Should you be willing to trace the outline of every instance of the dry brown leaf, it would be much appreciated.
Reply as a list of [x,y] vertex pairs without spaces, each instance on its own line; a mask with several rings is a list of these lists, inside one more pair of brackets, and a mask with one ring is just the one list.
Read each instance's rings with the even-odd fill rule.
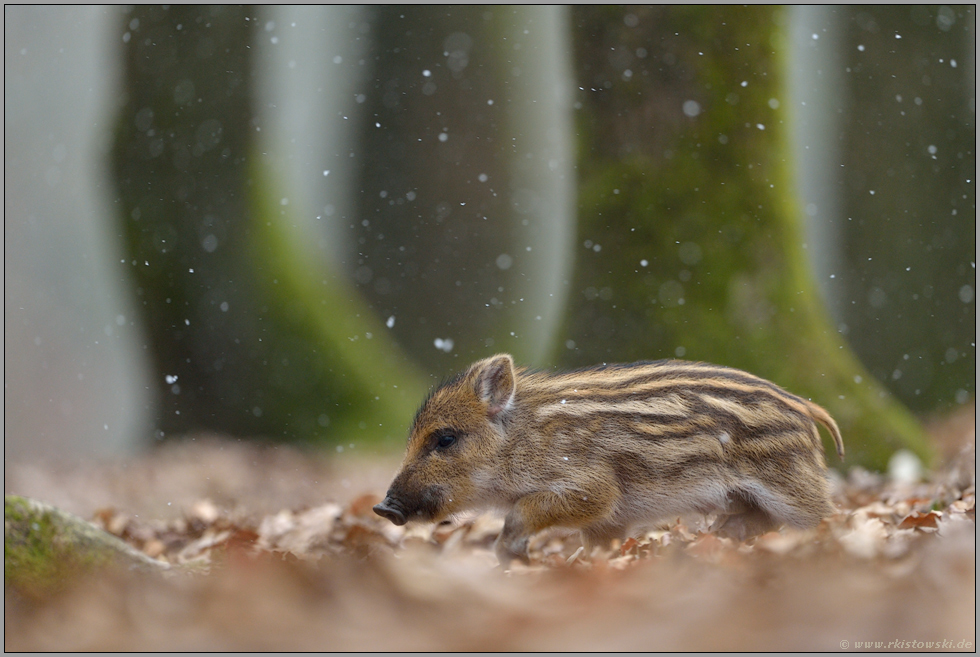
[[899,529],[936,529],[938,526],[938,520],[942,517],[942,513],[935,511],[931,511],[927,513],[914,512],[905,517],[898,526]]
[[208,498],[195,502],[188,512],[187,516],[189,520],[198,522],[206,526],[210,525],[215,523],[221,514],[218,508]]
[[142,551],[148,556],[155,558],[160,557],[166,550],[166,545],[164,542],[157,539],[152,539],[143,544]]
[[732,550],[734,543],[731,539],[718,537],[714,534],[703,534],[687,546],[686,551],[698,557],[707,559],[710,562],[717,563],[727,556]]
[[788,531],[783,533],[777,532],[769,532],[757,538],[754,547],[758,548],[777,555],[785,555],[797,549],[803,542],[809,538],[809,534],[802,532],[792,532]]

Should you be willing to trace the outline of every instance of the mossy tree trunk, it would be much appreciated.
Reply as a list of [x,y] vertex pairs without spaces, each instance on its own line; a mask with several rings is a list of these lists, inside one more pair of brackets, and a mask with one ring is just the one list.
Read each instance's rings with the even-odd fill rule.
[[123,265],[133,277],[156,373],[158,435],[203,430],[288,441],[353,441],[385,435],[400,438],[424,386],[357,296],[303,251],[303,235],[296,235],[282,183],[260,155],[256,136],[261,127],[260,115],[253,107],[253,59],[262,25],[257,12],[246,7],[135,7],[125,18],[125,103],[121,110],[113,159],[127,259]]
[[709,361],[750,370],[827,407],[842,427],[850,463],[883,468],[893,450],[906,446],[927,459],[930,453],[916,420],[869,376],[833,328],[818,298],[803,248],[791,174],[783,64],[783,14],[779,8],[757,7],[577,7],[572,11],[579,94],[579,244],[564,348],[557,359],[566,365],[674,357]]

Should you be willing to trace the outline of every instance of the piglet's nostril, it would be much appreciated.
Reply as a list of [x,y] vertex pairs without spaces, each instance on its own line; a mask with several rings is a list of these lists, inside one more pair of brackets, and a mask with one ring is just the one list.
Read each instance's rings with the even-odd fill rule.
[[406,522],[406,518],[403,512],[392,504],[389,498],[388,498],[373,507],[375,513],[387,519],[396,525],[404,525]]

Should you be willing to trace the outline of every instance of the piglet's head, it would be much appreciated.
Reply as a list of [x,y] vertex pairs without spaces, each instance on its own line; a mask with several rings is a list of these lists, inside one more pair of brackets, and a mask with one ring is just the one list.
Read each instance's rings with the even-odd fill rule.
[[374,512],[401,526],[410,520],[439,521],[454,513],[478,506],[486,477],[474,474],[493,472],[497,453],[504,434],[504,427],[514,403],[517,376],[511,355],[502,354],[474,363],[469,369],[436,388],[416,413],[403,462],[383,501],[374,507]]

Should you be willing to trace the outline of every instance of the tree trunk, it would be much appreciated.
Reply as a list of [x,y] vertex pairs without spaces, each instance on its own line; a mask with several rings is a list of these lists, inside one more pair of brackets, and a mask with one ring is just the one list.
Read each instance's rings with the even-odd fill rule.
[[262,26],[256,11],[241,7],[139,7],[128,14],[125,40],[125,103],[121,110],[113,161],[129,270],[135,278],[137,301],[144,315],[158,388],[157,436],[203,430],[289,441],[354,441],[388,436],[402,438],[407,419],[425,386],[354,293],[308,256],[294,231],[284,185],[258,151],[256,136],[262,125],[253,108],[254,53]]
[[840,276],[844,301],[840,312],[850,342],[874,375],[916,412],[946,411],[975,397],[976,355],[976,172],[975,81],[975,6],[963,6],[841,7],[846,18],[844,60],[848,103],[842,117],[841,184],[845,216],[841,218],[845,266]]
[[362,86],[364,119],[358,128],[358,147],[348,161],[360,165],[357,218],[350,221],[347,272],[381,319],[396,317],[392,331],[411,355],[429,371],[446,375],[487,354],[507,350],[523,361],[540,361],[549,350],[561,320],[574,230],[572,126],[568,95],[572,80],[567,54],[567,13],[563,8],[526,6],[489,7],[471,6],[379,6],[370,10],[370,70]]

